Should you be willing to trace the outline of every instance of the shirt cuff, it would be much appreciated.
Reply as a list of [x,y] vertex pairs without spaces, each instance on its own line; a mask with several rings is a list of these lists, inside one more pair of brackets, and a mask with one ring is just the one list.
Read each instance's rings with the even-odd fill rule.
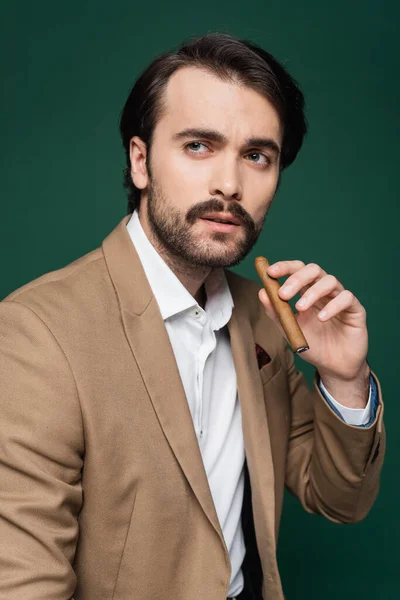
[[376,383],[371,373],[370,378],[370,385],[368,402],[365,408],[357,409],[346,407],[337,402],[327,390],[324,385],[320,377],[318,377],[318,386],[324,398],[338,416],[348,424],[362,427],[366,427],[372,424],[375,419],[376,411],[379,401]]

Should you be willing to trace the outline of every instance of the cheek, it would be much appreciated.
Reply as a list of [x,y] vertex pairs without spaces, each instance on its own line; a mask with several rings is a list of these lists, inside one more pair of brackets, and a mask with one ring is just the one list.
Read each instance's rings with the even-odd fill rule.
[[205,200],[207,197],[205,183],[205,179],[204,168],[194,168],[190,161],[179,156],[172,156],[166,160],[159,161],[156,166],[154,161],[154,173],[157,183],[165,198],[176,206],[184,208],[191,205],[201,197],[202,191]]
[[181,182],[181,185],[198,188],[199,184],[205,186],[210,175],[210,166],[209,161],[203,160],[190,160],[187,156],[181,155],[177,155],[173,163],[174,177]]
[[159,176],[159,180],[166,195],[180,205],[191,205],[195,202],[208,199],[208,185],[209,169],[207,168],[206,161],[191,161],[180,155],[175,155],[167,162],[160,163]]
[[250,211],[256,221],[262,219],[272,202],[275,194],[277,183],[277,176],[271,173],[271,176],[263,178],[258,181],[252,177],[247,183],[243,196],[249,199],[249,203]]

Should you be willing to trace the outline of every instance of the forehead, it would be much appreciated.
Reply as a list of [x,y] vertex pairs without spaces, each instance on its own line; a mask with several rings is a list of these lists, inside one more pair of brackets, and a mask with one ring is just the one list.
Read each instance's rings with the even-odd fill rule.
[[164,111],[156,127],[163,134],[173,133],[187,127],[201,127],[217,129],[228,136],[240,138],[264,135],[281,142],[281,125],[277,112],[269,101],[259,93],[254,90],[239,84],[224,81],[208,71],[195,67],[183,67],[173,74],[168,82],[164,91],[163,102]]

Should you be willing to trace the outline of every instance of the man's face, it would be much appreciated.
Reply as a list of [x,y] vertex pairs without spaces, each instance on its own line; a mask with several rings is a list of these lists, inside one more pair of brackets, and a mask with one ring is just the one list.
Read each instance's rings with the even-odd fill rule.
[[[164,114],[156,124],[151,148],[150,171],[146,187],[142,191],[140,210],[141,221],[145,223],[157,245],[170,254],[181,257],[193,265],[213,267],[229,267],[239,263],[253,247],[260,233],[268,209],[273,199],[279,176],[279,153],[282,142],[281,124],[276,111],[264,97],[251,89],[223,81],[209,72],[193,67],[185,67],[173,74],[166,87],[164,98]],[[224,225],[211,219],[233,219],[236,224]]]

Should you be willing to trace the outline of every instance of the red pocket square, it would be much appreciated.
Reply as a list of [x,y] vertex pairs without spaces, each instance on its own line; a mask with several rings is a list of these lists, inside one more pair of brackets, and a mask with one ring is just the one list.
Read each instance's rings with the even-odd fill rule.
[[260,369],[271,361],[271,357],[269,355],[262,347],[257,344],[255,346],[257,359],[259,368]]

